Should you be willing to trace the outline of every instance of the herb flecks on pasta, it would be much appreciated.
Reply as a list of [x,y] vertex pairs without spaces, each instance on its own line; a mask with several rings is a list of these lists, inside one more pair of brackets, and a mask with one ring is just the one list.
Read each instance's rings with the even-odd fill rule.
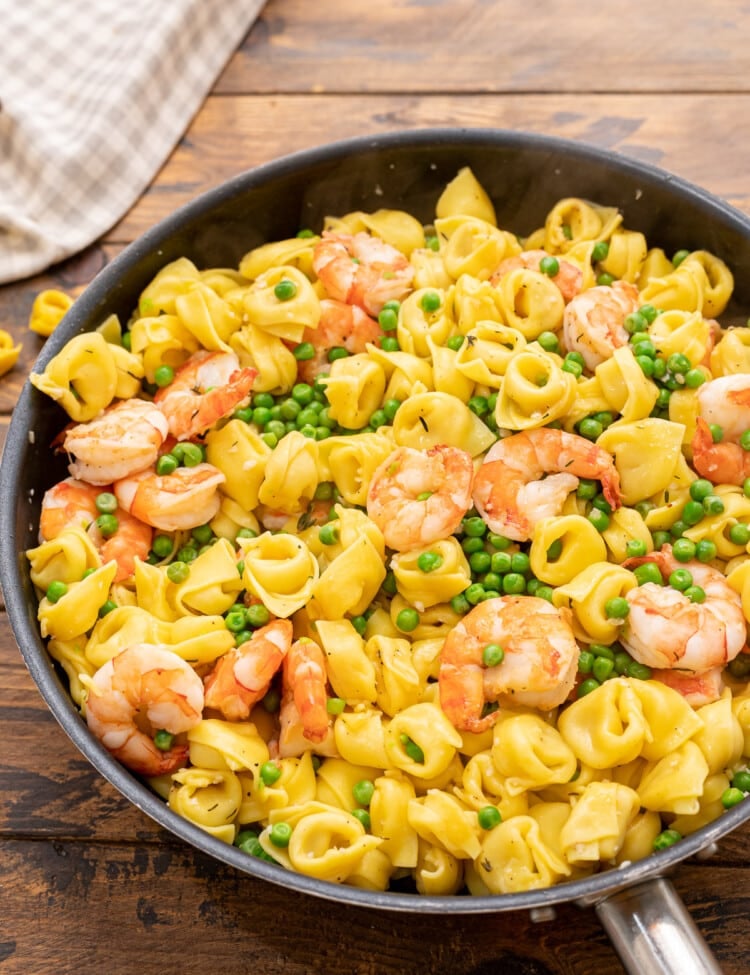
[[128,323],[110,317],[96,332],[74,337],[32,382],[64,408],[73,422],[58,439],[71,475],[44,494],[37,547],[27,551],[43,637],[90,729],[113,755],[149,782],[175,812],[245,852],[319,879],[382,890],[408,874],[423,895],[509,893],[572,880],[651,854],[714,819],[750,792],[750,653],[750,329],[719,324],[734,286],[729,267],[704,249],[668,255],[604,203],[560,199],[537,230],[499,226],[494,205],[469,169],[462,169],[440,195],[429,227],[400,209],[329,216],[320,229],[256,247],[234,268],[200,269],[184,257],[164,267],[143,292]]

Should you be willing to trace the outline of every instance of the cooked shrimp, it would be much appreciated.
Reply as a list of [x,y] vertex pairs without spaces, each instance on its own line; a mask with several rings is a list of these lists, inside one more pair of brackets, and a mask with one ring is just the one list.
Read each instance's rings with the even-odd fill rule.
[[612,356],[614,350],[628,343],[629,335],[624,325],[625,318],[639,308],[639,296],[637,286],[625,281],[617,281],[611,286],[601,285],[582,291],[566,305],[563,318],[563,335],[566,350],[580,352],[588,369],[592,370],[603,361]]
[[225,480],[224,474],[211,464],[201,463],[193,467],[178,467],[172,474],[158,475],[153,468],[115,482],[113,489],[119,503],[125,510],[147,524],[163,531],[187,530],[207,523],[217,513],[221,502],[218,490]]
[[204,681],[206,707],[218,710],[228,721],[246,720],[254,704],[264,696],[290,648],[292,641],[292,623],[284,619],[278,619],[255,631],[249,640],[220,657]]
[[619,475],[610,454],[585,438],[556,429],[540,428],[520,432],[498,441],[490,448],[475,478],[473,494],[474,504],[492,531],[518,541],[528,540],[539,520],[559,514],[567,495],[578,486],[579,478],[601,480],[605,499],[615,508],[620,506]]
[[[579,649],[573,634],[570,611],[565,608],[556,608],[540,597],[522,595],[497,597],[479,603],[448,634],[440,656],[439,682],[440,706],[456,729],[479,732],[492,725],[500,715],[498,711],[483,715],[484,705],[489,702],[521,705],[548,711],[562,703],[573,688],[577,672]],[[482,659],[486,647],[498,646],[505,652],[500,664],[487,666]]]
[[[742,448],[738,442],[742,434],[750,428],[750,374],[732,374],[714,379],[699,387],[697,393],[699,412],[695,433],[692,440],[693,464],[698,473],[714,483],[742,484],[750,474],[750,453]],[[723,437],[718,443],[714,443],[709,424],[719,425]]]
[[456,531],[471,504],[471,488],[474,470],[471,456],[460,448],[439,445],[424,451],[403,446],[392,452],[375,471],[371,479],[367,499],[367,514],[382,531],[387,546],[397,551],[408,551],[448,537]]
[[[567,303],[582,290],[583,274],[581,269],[571,262],[557,257],[559,268],[557,273],[549,279],[556,285],[562,294],[563,300]],[[542,258],[551,256],[546,251],[539,249],[522,252],[518,255],[504,259],[490,278],[491,284],[495,285],[499,283],[505,275],[518,268],[523,268],[539,272]]]
[[175,736],[188,731],[201,721],[204,702],[203,686],[200,678],[187,662],[169,649],[161,645],[137,644],[125,649],[99,668],[91,680],[86,705],[86,717],[89,728],[118,760],[138,774],[151,777],[171,772],[188,762],[188,748],[187,744],[174,744],[166,750],[157,748],[153,736],[156,731],[165,731]]
[[651,677],[679,692],[693,708],[697,708],[720,699],[725,686],[723,678],[723,668],[717,667],[703,673],[696,673],[667,669],[655,669],[651,671]]
[[330,722],[327,707],[327,673],[325,656],[322,650],[313,640],[303,638],[293,643],[283,662],[281,712],[280,710],[281,732],[279,742],[281,755],[283,755],[285,740],[292,737],[300,724],[304,738],[313,743],[321,743],[328,736]]
[[134,398],[116,403],[91,421],[74,425],[65,432],[62,447],[73,459],[68,468],[73,477],[97,485],[104,485],[149,467],[156,462],[161,447],[168,434],[167,420],[162,412],[150,402]]
[[414,270],[405,256],[399,251],[379,238],[361,232],[351,235],[341,233],[325,232],[315,247],[313,255],[313,269],[324,286],[329,297],[346,303],[358,305],[370,315],[378,315],[385,303],[390,300],[400,300],[410,291]]
[[648,562],[656,564],[666,579],[674,569],[686,569],[691,573],[694,583],[702,588],[706,595],[705,602],[693,602],[682,592],[672,587],[649,582],[631,589],[626,595],[630,610],[617,637],[631,655],[641,663],[658,670],[671,669],[704,674],[718,667],[722,668],[742,651],[747,642],[747,626],[739,594],[732,589],[721,572],[696,560],[680,563],[674,557],[668,545],[660,551],[624,562],[629,569]]
[[364,353],[368,343],[373,343],[383,334],[378,322],[372,318],[359,306],[332,299],[321,299],[321,317],[316,328],[306,328],[301,341],[310,343],[315,348],[315,355],[310,359],[298,362],[298,375],[300,380],[312,383],[319,374],[330,369],[328,354],[332,348],[343,347],[351,354]]
[[201,350],[192,355],[176,372],[172,382],[158,391],[154,398],[154,402],[166,417],[170,433],[178,440],[188,440],[201,434],[240,405],[249,395],[258,370],[248,367],[240,369],[238,358],[233,353]]
[[67,527],[78,525],[87,531],[99,552],[104,563],[114,560],[118,565],[114,581],[119,581],[132,576],[136,557],[144,561],[147,557],[151,547],[153,532],[151,527],[120,508],[116,513],[118,528],[112,535],[104,537],[95,524],[99,513],[96,504],[97,498],[102,491],[102,486],[94,486],[72,478],[68,478],[51,487],[43,496],[40,521],[40,535],[43,540],[49,540],[56,537]]

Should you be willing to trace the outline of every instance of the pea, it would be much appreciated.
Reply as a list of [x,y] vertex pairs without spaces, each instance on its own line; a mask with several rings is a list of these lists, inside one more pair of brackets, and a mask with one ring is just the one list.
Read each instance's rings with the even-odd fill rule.
[[654,306],[650,304],[644,304],[637,310],[646,320],[651,325],[659,313],[659,310]]
[[646,331],[648,327],[648,322],[644,316],[637,311],[626,316],[623,323],[627,332],[631,334],[638,333],[642,333]]
[[606,259],[609,253],[609,243],[606,241],[598,241],[594,246],[591,253],[591,258],[593,262],[600,262]]
[[600,656],[613,661],[615,660],[615,654],[611,647],[602,644],[593,643],[589,645],[589,651],[596,656]]
[[614,276],[608,273],[602,273],[597,276],[596,281],[598,286],[611,286],[615,280]]
[[492,547],[499,551],[504,551],[511,546],[512,543],[510,539],[504,536],[492,533],[488,536],[488,540]]
[[675,375],[683,376],[692,367],[689,358],[682,353],[673,353],[667,357],[667,365],[668,371]]
[[605,602],[604,606],[606,618],[619,620],[624,619],[629,615],[630,609],[630,605],[625,597],[613,597]]
[[326,706],[327,713],[334,715],[339,715],[345,710],[346,704],[345,699],[338,697],[332,697],[327,699]]
[[471,517],[465,519],[462,523],[462,528],[465,535],[473,537],[483,537],[487,531],[487,525],[481,517]]
[[653,841],[653,847],[654,851],[664,850],[674,845],[682,839],[682,835],[677,830],[671,829],[667,829],[658,834]]
[[624,676],[627,672],[628,668],[633,661],[629,654],[625,650],[621,650],[615,653],[614,657],[615,671],[619,674]]
[[684,591],[684,595],[692,602],[701,603],[705,602],[706,596],[705,590],[701,587],[697,585],[688,586]]
[[731,781],[732,787],[736,788],[745,793],[750,793],[750,770],[745,769],[736,771],[734,774]]
[[636,567],[633,571],[639,585],[643,585],[650,582],[663,585],[663,578],[660,570],[656,564],[652,562],[648,562]]
[[378,321],[383,331],[395,331],[398,325],[398,312],[390,308],[383,308],[378,315]]
[[272,714],[276,713],[279,709],[280,705],[280,696],[279,691],[274,688],[270,688],[266,693],[261,700],[261,704],[266,712]]
[[737,788],[731,787],[723,791],[721,798],[721,802],[725,809],[728,809],[733,807],[744,800],[745,796],[744,792]]
[[546,557],[549,562],[553,562],[559,559],[563,549],[563,541],[559,538],[553,541],[548,548],[546,553]]
[[283,278],[274,286],[274,294],[278,301],[287,302],[296,296],[298,289],[296,284],[291,279]]
[[410,759],[417,763],[424,763],[424,753],[420,746],[404,733],[400,734],[400,740],[405,752]]
[[403,632],[411,632],[416,629],[419,624],[420,620],[419,614],[416,609],[407,607],[403,609],[398,613],[395,621],[397,628]]
[[610,519],[607,513],[598,508],[593,508],[588,514],[588,519],[600,533],[601,532],[605,531],[609,526]]
[[701,369],[696,367],[690,369],[685,373],[684,378],[686,388],[695,389],[703,385],[707,378],[705,374]]
[[483,549],[471,553],[468,560],[471,570],[475,573],[482,573],[491,570],[491,555]]
[[592,666],[593,677],[597,679],[601,683],[608,679],[612,675],[614,668],[614,662],[604,657],[595,657]]
[[552,602],[553,594],[553,590],[551,586],[547,585],[540,585],[537,589],[535,594],[539,598],[544,599],[549,602]]
[[545,351],[557,353],[559,350],[559,342],[557,337],[554,332],[548,331],[543,331],[537,338],[537,342]]
[[717,552],[716,544],[712,541],[708,539],[704,539],[696,542],[695,552],[695,556],[697,560],[703,563],[708,563],[712,561],[716,558]]
[[383,405],[383,411],[388,421],[392,422],[401,404],[400,400],[393,398],[385,401]]
[[629,557],[641,557],[647,553],[647,543],[641,539],[630,539],[626,544],[626,555]]
[[174,543],[172,537],[164,534],[159,534],[154,537],[152,544],[152,552],[160,559],[166,558],[170,556],[173,550]]
[[518,573],[510,572],[503,577],[503,592],[506,594],[520,594],[524,592],[526,587],[526,579],[522,574]]
[[260,778],[264,785],[270,786],[276,783],[282,775],[282,771],[278,764],[273,760],[269,760],[262,764],[259,771]]
[[194,467],[200,464],[204,461],[204,456],[202,448],[197,444],[187,442],[182,445],[182,464],[186,467]]
[[397,352],[401,349],[397,338],[387,336],[382,338],[380,344],[381,349],[386,352]]
[[493,829],[501,823],[502,819],[501,813],[495,805],[488,805],[479,809],[477,813],[478,823],[481,829],[488,831]]
[[684,522],[689,526],[697,525],[703,518],[705,513],[703,503],[695,500],[690,500],[684,505],[681,517]]
[[464,335],[454,335],[450,336],[446,342],[446,347],[456,352],[461,348],[464,342]]
[[246,829],[239,832],[235,838],[233,846],[234,844],[236,846],[244,852],[249,853],[252,846],[258,842],[258,835],[254,830]]
[[599,489],[596,481],[585,479],[580,479],[576,492],[576,496],[584,500],[591,500],[598,494]]
[[96,519],[96,525],[102,535],[106,538],[115,534],[119,527],[119,522],[117,518],[114,514],[101,514]]
[[453,612],[459,615],[465,615],[471,607],[466,597],[463,593],[460,593],[450,599],[450,605]]
[[472,606],[476,605],[482,601],[485,593],[484,587],[479,582],[471,585],[465,590],[463,594],[469,604]]
[[641,680],[649,680],[652,676],[650,667],[632,659],[625,668],[625,674],[629,677]]
[[725,508],[723,500],[720,496],[712,494],[706,497],[702,502],[704,510],[706,514],[713,515],[722,514]]
[[577,378],[580,377],[583,371],[583,366],[576,362],[571,360],[566,356],[561,367],[563,371],[570,373]]
[[439,568],[443,563],[443,558],[438,552],[429,551],[421,553],[418,557],[417,562],[418,567],[422,572],[427,573],[434,571]]
[[672,263],[675,268],[677,267],[689,256],[690,252],[686,249],[680,249],[674,253],[672,259]]
[[369,812],[366,809],[356,808],[351,811],[351,815],[358,820],[366,831],[371,829],[371,817]]
[[550,277],[554,277],[560,272],[560,267],[558,259],[553,256],[544,256],[540,261],[539,268],[540,272]]
[[588,650],[582,650],[579,655],[578,662],[578,672],[586,674],[590,673],[592,670],[595,659],[596,659],[593,653]]
[[709,424],[709,429],[711,433],[712,439],[714,443],[718,443],[722,441],[723,437],[723,428],[718,424]]
[[117,498],[111,492],[103,492],[98,494],[95,500],[95,505],[100,514],[112,514],[117,510],[118,506]]
[[594,441],[603,433],[603,427],[601,423],[591,417],[586,417],[579,422],[578,429],[579,434],[587,439]]
[[499,665],[504,660],[505,652],[501,646],[497,644],[489,644],[483,648],[482,659],[484,666],[491,667]]
[[530,569],[530,557],[524,552],[516,552],[511,555],[511,571],[517,573],[527,573]]
[[99,618],[102,618],[112,611],[117,608],[117,603],[111,600],[108,600],[99,608],[98,613]]
[[173,368],[168,365],[161,365],[154,370],[154,383],[161,388],[168,386],[173,382],[175,374]]
[[691,560],[695,557],[696,549],[696,544],[688,538],[683,537],[676,540],[672,547],[672,552],[676,560],[680,562],[687,562]]
[[652,538],[655,551],[659,551],[665,544],[669,544],[671,540],[670,532],[659,530],[652,532]]
[[687,523],[681,519],[676,520],[670,528],[670,535],[673,539],[677,539],[683,536],[688,527]]
[[580,683],[577,689],[577,697],[580,698],[585,696],[597,689],[602,685],[593,677],[585,680]]
[[442,300],[439,294],[434,291],[426,291],[422,296],[420,300],[420,306],[422,310],[429,314],[436,312],[442,306]]
[[353,786],[352,791],[355,801],[362,806],[369,806],[375,790],[374,783],[368,779],[364,779],[359,781]]
[[162,729],[156,731],[153,737],[154,745],[161,751],[169,751],[172,746],[174,739],[174,735],[167,731]]
[[468,401],[467,405],[477,416],[481,417],[488,412],[489,408],[487,397],[481,396],[472,396]]
[[174,583],[179,584],[185,581],[189,577],[190,569],[186,563],[179,561],[175,561],[168,566],[166,572],[168,579]]

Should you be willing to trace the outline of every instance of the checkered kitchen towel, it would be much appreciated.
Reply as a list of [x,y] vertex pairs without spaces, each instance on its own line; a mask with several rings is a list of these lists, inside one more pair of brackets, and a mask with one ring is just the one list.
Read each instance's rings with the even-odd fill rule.
[[0,284],[33,274],[89,245],[123,216],[154,177],[200,107],[209,89],[261,9],[264,0],[0,0]]

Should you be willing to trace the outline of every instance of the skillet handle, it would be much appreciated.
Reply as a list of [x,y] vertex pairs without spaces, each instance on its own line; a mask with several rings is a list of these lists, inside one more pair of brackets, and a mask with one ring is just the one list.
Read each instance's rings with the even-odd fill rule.
[[629,975],[721,975],[721,970],[683,903],[669,881],[664,878],[656,878],[616,892],[594,906],[599,918]]

